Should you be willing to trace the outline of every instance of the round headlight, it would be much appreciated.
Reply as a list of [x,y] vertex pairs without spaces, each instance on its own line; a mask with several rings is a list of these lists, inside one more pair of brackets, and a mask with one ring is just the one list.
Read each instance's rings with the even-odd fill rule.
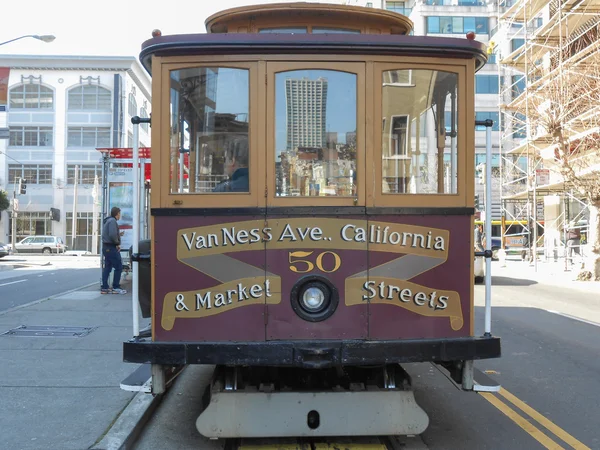
[[311,275],[302,278],[296,282],[291,291],[290,299],[292,308],[298,316],[307,321],[316,322],[324,320],[331,316],[337,308],[339,300],[339,295],[337,290],[333,284],[324,277]]
[[322,307],[324,303],[326,298],[325,294],[321,288],[317,287],[310,287],[305,290],[302,296],[302,306],[307,310],[312,312],[317,311]]

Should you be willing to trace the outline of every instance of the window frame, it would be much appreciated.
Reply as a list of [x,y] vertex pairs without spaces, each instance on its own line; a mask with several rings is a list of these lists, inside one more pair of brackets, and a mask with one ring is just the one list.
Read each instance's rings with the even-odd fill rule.
[[[367,63],[359,61],[355,62],[337,62],[327,61],[317,62],[313,60],[300,61],[296,60],[272,61],[267,62],[266,128],[266,149],[265,156],[267,160],[266,170],[267,184],[267,207],[286,206],[286,207],[307,206],[366,206],[366,182],[365,171],[366,157],[365,138],[366,98],[366,87]],[[325,70],[343,72],[356,75],[356,128],[357,140],[356,177],[359,182],[356,196],[341,197],[319,197],[315,196],[299,197],[276,197],[276,169],[274,157],[275,153],[275,105],[276,86],[275,79],[277,73],[289,72],[297,70]]]
[[[80,84],[74,86],[67,90],[66,95],[66,110],[69,112],[89,112],[106,111],[104,112],[112,111],[113,107],[113,91],[101,85],[95,84]],[[85,103],[84,99],[86,87],[95,87],[96,91],[95,95],[96,101],[96,108],[85,108]],[[76,108],[70,106],[70,98],[76,89],[81,89],[81,93],[74,95],[79,95],[81,100],[81,106]],[[100,90],[108,92],[109,104],[107,108],[99,108],[100,100]]]
[[[398,58],[396,62],[387,61],[375,63],[373,71],[373,127],[373,146],[371,156],[367,155],[368,160],[376,161],[373,170],[367,171],[367,184],[374,187],[372,206],[385,207],[459,207],[471,204],[468,200],[474,189],[472,180],[466,180],[465,175],[470,172],[469,165],[474,164],[468,161],[467,154],[466,142],[474,142],[474,113],[467,112],[467,105],[475,101],[467,88],[467,74],[474,74],[474,65],[472,61],[448,59],[430,59],[425,63],[420,58]],[[384,84],[383,83],[383,73],[390,70],[429,70],[456,73],[458,77],[457,101],[458,137],[456,144],[457,153],[456,182],[457,190],[455,194],[449,193],[442,194],[406,193],[383,193],[382,181],[383,135],[381,124],[383,119],[382,102]],[[468,123],[473,123],[472,127],[468,127]]]
[[[40,83],[20,83],[10,88],[8,92],[8,106],[10,110],[14,109],[20,111],[42,111],[46,112],[55,110],[55,91],[50,87]],[[27,97],[26,98],[25,86],[37,86],[38,90],[37,107],[29,108],[25,106]],[[22,89],[20,98],[22,101],[23,107],[15,106],[12,104],[14,92],[21,87]],[[41,101],[42,97],[42,88],[46,90],[45,92],[51,94],[51,102],[49,107],[42,107],[43,102]]]
[[[11,149],[36,149],[40,148],[49,149],[54,149],[54,125],[33,125],[9,125],[9,138],[7,147]],[[36,133],[37,137],[37,145],[26,145],[26,133]],[[40,145],[43,133],[50,133],[50,143],[47,145]],[[11,143],[13,137],[13,133],[20,133],[20,141],[23,145],[16,145]]]
[[[90,126],[76,125],[67,126],[66,141],[65,149],[69,150],[76,149],[92,149],[106,147],[110,147],[110,140],[112,133],[112,128],[109,124],[109,126],[94,125]],[[86,130],[94,130],[95,137],[95,141],[93,145],[88,146],[84,145],[84,134]],[[74,129],[80,129],[79,135],[81,139],[80,141],[81,145],[71,145],[69,137],[70,132],[74,132]],[[105,132],[103,131],[108,130],[108,142],[104,144],[98,142],[99,138],[99,131]]]
[[[264,184],[265,172],[265,152],[259,152],[258,134],[264,127],[264,108],[257,99],[264,98],[264,84],[258,83],[260,69],[258,61],[253,61],[248,58],[234,58],[226,60],[219,56],[207,56],[200,59],[193,57],[169,58],[167,63],[160,63],[161,57],[154,57],[161,69],[153,73],[153,109],[162,127],[151,134],[151,148],[161,148],[159,159],[161,169],[158,176],[159,195],[151,201],[153,207],[175,207],[200,208],[221,207],[225,204],[229,207],[264,207],[264,187],[261,194],[261,188]],[[170,146],[170,91],[170,71],[199,68],[209,68],[213,67],[235,69],[244,69],[248,71],[249,125],[249,192],[189,193],[183,194],[170,192],[170,180],[163,180],[163,177],[169,178],[170,168],[169,152]],[[262,87],[263,97],[259,96]],[[257,166],[258,170],[252,168]],[[155,175],[153,170],[153,180]]]

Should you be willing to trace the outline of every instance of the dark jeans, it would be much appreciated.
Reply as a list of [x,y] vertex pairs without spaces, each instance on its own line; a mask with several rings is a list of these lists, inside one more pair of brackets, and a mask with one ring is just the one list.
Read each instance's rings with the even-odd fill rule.
[[101,289],[109,289],[108,280],[111,271],[114,267],[113,285],[113,289],[120,289],[120,282],[122,270],[123,268],[121,255],[116,246],[103,244],[102,250],[104,257],[104,268],[102,272],[102,282]]

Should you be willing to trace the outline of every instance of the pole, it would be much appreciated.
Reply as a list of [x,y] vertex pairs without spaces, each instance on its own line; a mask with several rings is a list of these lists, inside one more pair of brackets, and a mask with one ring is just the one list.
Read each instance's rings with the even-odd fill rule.
[[139,264],[136,256],[134,259],[133,255],[138,255],[139,251],[140,221],[140,184],[139,161],[139,117],[136,116],[132,118],[133,130],[133,159],[132,163],[133,171],[133,235],[132,256],[131,260],[133,276],[132,279],[132,301],[133,323],[133,336],[138,338],[139,334]]
[[[492,160],[491,147],[491,135],[492,125],[491,123],[486,126],[486,157],[487,163],[485,168],[486,172],[486,178],[485,191],[486,195],[485,204],[485,223],[486,245],[485,250],[491,253],[492,240],[491,207],[492,200],[491,187],[492,182],[491,173]],[[485,336],[491,336],[491,256],[486,258],[485,287]]]
[[95,176],[93,192],[93,215],[92,220],[93,218],[92,231],[92,254],[98,254],[98,221],[97,221],[99,188],[98,178],[97,173]]
[[485,276],[485,317],[484,336],[491,337],[491,263],[492,253],[491,249],[492,245],[491,222],[492,217],[491,208],[492,199],[491,192],[491,164],[492,160],[491,139],[491,134],[493,122],[490,118],[483,121],[476,121],[476,125],[482,125],[486,127],[486,151],[485,180],[484,200],[485,208],[485,259],[486,263]]
[[77,219],[77,196],[78,174],[78,165],[75,165],[74,186],[73,206],[72,223],[72,241],[71,250],[75,250],[76,229]]
[[17,219],[16,198],[16,187],[14,184],[13,191],[12,213],[11,232],[11,246],[13,254],[16,254],[17,252],[15,245],[16,245],[16,228],[17,230],[16,223]]

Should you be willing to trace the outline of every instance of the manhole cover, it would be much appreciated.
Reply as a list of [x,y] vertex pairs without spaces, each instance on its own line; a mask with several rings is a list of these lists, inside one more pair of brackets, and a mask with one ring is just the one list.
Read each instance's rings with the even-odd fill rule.
[[2,333],[2,335],[8,336],[27,337],[82,337],[87,335],[97,328],[95,327],[72,327],[50,326],[26,326],[22,325]]

